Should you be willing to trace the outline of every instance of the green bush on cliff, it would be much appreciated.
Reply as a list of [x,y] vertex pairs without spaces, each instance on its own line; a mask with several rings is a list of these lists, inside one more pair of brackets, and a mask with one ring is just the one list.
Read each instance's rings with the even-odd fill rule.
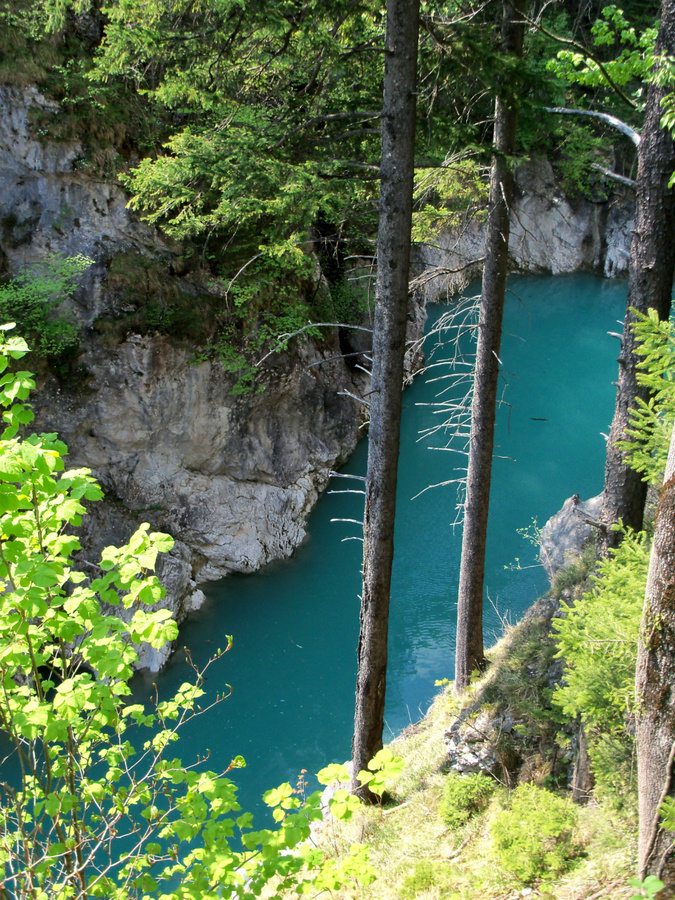
[[538,879],[548,880],[567,870],[579,849],[574,840],[574,830],[576,823],[576,814],[571,802],[531,783],[520,784],[513,793],[509,807],[496,816],[491,825],[492,838],[499,861],[505,870],[515,876],[520,883],[529,884]]
[[582,717],[585,725],[597,793],[616,804],[624,805],[634,793],[632,717],[634,712],[634,684],[638,634],[649,562],[650,541],[645,533],[636,534],[628,532],[610,559],[600,561],[597,573],[592,579],[593,588],[562,611],[562,617],[553,622],[557,633],[558,655],[565,659],[564,682],[556,688],[552,698],[553,705],[571,718]]
[[472,817],[486,809],[495,789],[495,782],[490,778],[479,773],[464,775],[457,773],[450,773],[445,779],[442,798],[439,804],[439,814],[442,820],[451,828],[459,828],[466,824]]
[[85,256],[78,255],[73,257],[64,257],[51,256],[22,270],[12,281],[0,287],[0,321],[13,321],[21,333],[30,338],[35,352],[43,357],[56,362],[75,355],[80,341],[79,329],[72,316],[62,311],[63,303],[73,296],[79,275],[94,262]]

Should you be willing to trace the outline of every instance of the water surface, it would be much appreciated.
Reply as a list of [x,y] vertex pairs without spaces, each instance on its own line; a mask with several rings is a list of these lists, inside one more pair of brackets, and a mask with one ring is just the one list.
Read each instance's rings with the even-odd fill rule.
[[[327,494],[308,520],[308,538],[291,560],[273,564],[257,575],[231,577],[207,587],[207,603],[183,628],[181,636],[198,667],[233,634],[234,649],[209,670],[206,686],[211,696],[231,683],[232,697],[189,727],[179,750],[185,759],[211,751],[210,768],[223,769],[237,753],[246,757],[247,769],[234,773],[245,809],[257,806],[263,790],[349,756],[352,724],[358,630],[361,550],[357,526],[329,521],[334,518],[361,518],[362,497],[354,494]],[[516,621],[548,585],[533,548],[519,533],[535,520],[541,525],[576,491],[584,499],[603,489],[605,439],[613,409],[618,342],[607,334],[623,316],[626,285],[588,275],[511,278],[506,306],[502,352],[505,403],[499,408],[486,567],[486,635],[488,642],[501,632],[503,620]],[[386,715],[389,737],[422,716],[434,695],[434,680],[452,676],[461,529],[455,526],[457,496],[454,484],[422,492],[425,487],[455,478],[458,455],[428,448],[446,440],[438,436],[419,440],[419,433],[440,420],[432,405],[441,383],[431,380],[443,370],[433,369],[405,392],[390,630],[390,656]],[[159,679],[160,692],[168,692],[190,675],[180,652]],[[364,440],[343,472],[365,474],[367,447]],[[359,487],[357,482],[333,479],[333,490]],[[435,306],[430,313],[430,325],[444,310]]]

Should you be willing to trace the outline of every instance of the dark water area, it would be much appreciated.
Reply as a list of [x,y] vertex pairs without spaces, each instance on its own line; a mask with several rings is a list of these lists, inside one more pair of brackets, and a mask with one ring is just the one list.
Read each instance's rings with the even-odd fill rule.
[[[233,634],[234,648],[208,671],[206,687],[210,697],[232,685],[231,697],[186,728],[177,750],[185,761],[210,752],[209,768],[223,770],[237,753],[245,757],[248,768],[233,772],[244,808],[260,810],[261,792],[286,780],[295,782],[302,768],[312,773],[332,761],[345,761],[350,753],[358,632],[361,548],[358,526],[330,519],[361,519],[362,497],[356,494],[326,494],[308,520],[308,537],[292,558],[250,576],[234,576],[206,587],[207,604],[184,625],[181,638],[199,668]],[[518,533],[536,521],[541,526],[575,491],[584,499],[603,489],[605,440],[613,409],[618,341],[608,335],[623,317],[626,286],[587,275],[512,278],[509,283],[502,350],[505,389],[498,417],[486,570],[486,636],[488,644],[501,633],[504,621],[515,622],[548,586],[534,546]],[[447,442],[441,435],[420,439],[420,433],[441,420],[432,403],[445,383],[432,380],[444,370],[433,368],[406,390],[399,479],[395,566],[392,591],[386,740],[425,713],[436,690],[434,680],[453,676],[457,588],[462,528],[454,527],[457,499],[455,484],[423,491],[425,487],[456,478],[459,455],[429,448]],[[163,696],[191,676],[181,650],[156,681]],[[364,475],[368,448],[363,441],[343,472]],[[331,490],[359,489],[359,483],[333,478]],[[444,306],[430,309],[430,325],[444,312]],[[257,825],[265,823],[264,814],[256,814]]]

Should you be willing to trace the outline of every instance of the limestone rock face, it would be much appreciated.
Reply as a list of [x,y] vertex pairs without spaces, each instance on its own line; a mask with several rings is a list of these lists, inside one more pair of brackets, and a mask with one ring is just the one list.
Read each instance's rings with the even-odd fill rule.
[[605,229],[605,247],[603,271],[604,276],[608,278],[624,277],[628,276],[628,269],[630,258],[630,248],[633,230],[635,206],[631,199],[623,203],[614,203],[610,206]]
[[[273,559],[289,556],[305,535],[305,520],[334,468],[349,456],[359,436],[360,404],[343,393],[367,390],[365,374],[352,372],[341,359],[310,367],[311,363],[341,354],[337,336],[328,337],[320,344],[300,337],[287,353],[271,356],[262,368],[253,393],[233,397],[234,378],[215,360],[194,364],[194,349],[155,333],[106,342],[91,325],[103,316],[127,313],[123,294],[113,286],[108,272],[111,261],[130,251],[138,258],[166,260],[176,249],[128,211],[124,191],[79,169],[84,149],[77,143],[42,143],[31,130],[31,110],[58,112],[58,106],[33,89],[0,88],[0,239],[2,268],[13,272],[52,253],[63,255],[85,254],[93,258],[71,310],[82,330],[81,377],[67,384],[47,375],[34,398],[36,431],[57,431],[69,448],[68,465],[90,467],[106,491],[106,502],[93,505],[83,538],[85,559],[91,563],[105,545],[124,543],[143,520],[175,537],[174,551],[159,561],[159,575],[168,593],[164,601],[179,621],[205,599],[196,584],[234,572],[252,572]],[[144,646],[140,664],[156,670],[165,662],[172,648],[156,651]],[[424,314],[418,306],[412,310],[411,337],[420,337]],[[183,279],[179,288],[189,295],[196,289]]]
[[[338,395],[340,389],[354,388],[341,360],[308,369],[308,364],[322,356],[310,342],[295,354],[279,357],[264,378],[261,393],[232,397],[233,380],[216,362],[193,363],[189,349],[179,349],[161,335],[133,336],[116,348],[105,347],[99,341],[89,341],[81,360],[93,377],[80,389],[66,390],[51,378],[44,384],[35,401],[36,428],[47,431],[58,430],[70,449],[70,464],[90,466],[105,489],[139,517],[168,532],[191,548],[201,581],[235,572],[253,571],[272,559],[288,556],[303,538],[305,517],[328,480],[328,472],[351,452],[358,438],[355,400]],[[333,356],[335,346],[322,353]]]
[[585,546],[594,537],[594,528],[591,522],[598,521],[601,513],[603,495],[601,494],[582,502],[577,495],[567,499],[560,510],[546,522],[542,530],[540,542],[540,559],[551,581],[556,573],[565,568],[579,556]]
[[[512,214],[509,246],[512,268],[520,272],[559,274],[580,271],[596,271],[608,277],[622,277],[627,275],[634,208],[631,200],[594,203],[581,199],[573,204],[565,195],[550,163],[545,160],[531,160],[517,168]],[[416,248],[415,262],[419,270],[439,266],[449,270],[448,275],[427,281],[424,290],[426,299],[431,302],[440,300],[459,285],[480,275],[484,244],[484,225],[474,220],[460,229],[442,232],[433,245],[421,245]]]
[[573,206],[563,195],[550,163],[543,160],[534,160],[516,170],[516,199],[512,216],[509,247],[511,256],[517,268],[523,271],[557,274],[582,270],[597,270],[601,265],[602,246],[601,235],[601,205],[582,201]]
[[34,111],[58,112],[58,104],[47,99],[36,90],[0,86],[0,242],[2,246],[1,260],[11,272],[51,254],[66,256],[81,254],[94,259],[95,264],[86,270],[78,296],[77,317],[86,327],[105,311],[105,296],[100,287],[105,276],[105,265],[115,253],[130,250],[144,253],[166,251],[167,247],[155,231],[145,226],[126,207],[129,198],[119,186],[92,176],[79,168],[85,156],[82,146],[76,142],[42,142],[32,132],[29,119]]
[[[131,337],[117,347],[105,347],[97,340],[87,339],[81,361],[91,375],[86,384],[68,389],[49,377],[34,400],[36,431],[57,431],[69,448],[68,466],[89,466],[107,493],[104,504],[93,504],[83,541],[88,559],[95,561],[103,546],[125,542],[143,520],[177,539],[173,552],[160,559],[159,576],[168,594],[163,602],[179,622],[205,600],[196,584],[235,572],[253,572],[271,560],[289,556],[305,536],[305,519],[327,483],[330,471],[346,459],[359,438],[357,403],[338,391],[355,389],[342,360],[307,369],[309,363],[338,353],[337,340],[318,349],[312,342],[278,358],[262,378],[261,393],[232,397],[233,378],[215,362],[192,363],[191,353],[157,334]],[[141,664],[156,671],[165,663],[172,649],[142,647]]]

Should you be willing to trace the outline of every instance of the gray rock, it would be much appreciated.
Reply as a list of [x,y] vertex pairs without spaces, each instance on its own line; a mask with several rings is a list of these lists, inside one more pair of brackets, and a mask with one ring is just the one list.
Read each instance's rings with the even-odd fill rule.
[[[512,209],[509,247],[512,269],[524,272],[557,274],[580,271],[597,271],[608,277],[621,277],[627,275],[632,229],[633,201],[616,198],[606,203],[592,203],[583,199],[573,203],[566,197],[550,163],[545,160],[530,160],[516,169],[516,182]],[[415,250],[415,265],[419,272],[436,266],[457,272],[427,281],[422,291],[428,302],[441,301],[481,273],[481,259],[484,253],[484,226],[473,219],[460,228],[442,232],[433,245],[418,245]]]
[[142,224],[127,207],[128,197],[119,186],[92,176],[78,167],[85,153],[79,142],[49,142],[40,140],[30,129],[31,111],[58,112],[59,104],[47,99],[34,88],[22,89],[0,85],[0,238],[7,265],[12,273],[51,254],[66,256],[81,254],[94,258],[96,264],[86,271],[78,297],[77,318],[87,326],[105,311],[105,296],[101,289],[105,274],[105,264],[114,253],[132,249],[141,253],[169,253],[169,244],[161,239],[157,231]]
[[586,501],[581,501],[577,495],[566,500],[561,510],[549,519],[543,527],[540,540],[540,559],[551,581],[556,573],[567,566],[582,553],[585,546],[594,536],[595,530],[592,523],[598,520],[601,512],[603,495],[601,494]]
[[36,429],[59,432],[69,448],[71,466],[90,466],[105,489],[128,509],[188,546],[192,555],[192,578],[204,581],[235,572],[251,572],[273,559],[289,556],[304,537],[306,517],[328,480],[330,471],[346,459],[358,440],[357,402],[337,392],[355,389],[342,360],[308,369],[308,363],[340,351],[330,343],[320,352],[308,342],[293,355],[287,354],[260,378],[265,390],[240,397],[232,396],[233,379],[214,361],[193,365],[189,350],[176,348],[164,336],[133,337],[114,349],[88,339],[81,361],[93,376],[91,383],[66,389],[53,379],[47,379],[35,400]]
[[479,773],[489,775],[494,775],[500,771],[500,765],[494,747],[489,741],[468,743],[465,738],[461,739],[448,733],[445,739],[445,746],[448,765],[454,771],[464,774]]

